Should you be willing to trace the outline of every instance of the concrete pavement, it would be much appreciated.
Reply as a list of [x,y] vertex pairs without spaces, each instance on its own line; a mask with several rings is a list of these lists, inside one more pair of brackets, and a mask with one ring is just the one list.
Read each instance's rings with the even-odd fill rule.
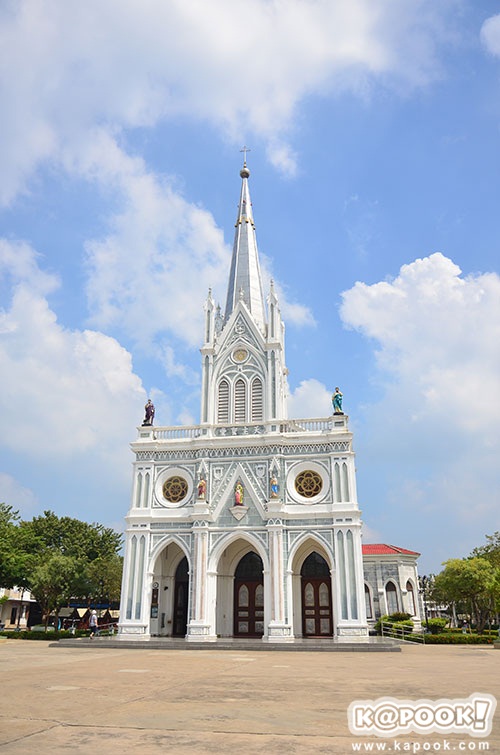
[[496,712],[492,734],[485,740],[473,739],[466,735],[413,735],[384,739],[351,736],[347,721],[347,708],[353,700],[388,696],[405,699],[467,698],[473,692],[485,692],[500,698],[500,653],[487,646],[404,646],[402,653],[299,653],[236,651],[142,650],[94,647],[51,647],[45,642],[9,640],[0,644],[1,693],[0,714],[0,754],[54,753],[160,753],[170,751],[180,755],[213,753],[340,754],[362,751],[371,743],[387,745],[385,751],[461,751],[479,751],[479,743],[489,742],[489,752],[500,753],[500,709]]

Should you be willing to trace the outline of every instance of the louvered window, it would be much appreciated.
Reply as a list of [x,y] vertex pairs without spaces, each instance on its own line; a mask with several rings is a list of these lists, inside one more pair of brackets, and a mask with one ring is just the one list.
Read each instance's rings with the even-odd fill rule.
[[218,423],[229,423],[229,385],[226,380],[222,380],[219,385],[218,397],[217,414],[217,419]]
[[257,422],[262,421],[263,417],[263,388],[261,378],[255,378],[252,383],[251,402],[251,422]]
[[235,403],[234,410],[235,423],[244,423],[246,420],[246,386],[244,380],[238,379],[235,384],[235,392],[234,399]]

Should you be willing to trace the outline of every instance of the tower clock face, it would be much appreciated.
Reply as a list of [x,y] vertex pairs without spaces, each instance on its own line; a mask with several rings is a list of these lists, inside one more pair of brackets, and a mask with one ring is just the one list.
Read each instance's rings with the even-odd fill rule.
[[232,356],[233,356],[234,361],[239,362],[239,363],[243,362],[247,359],[248,355],[248,351],[246,349],[240,348],[234,351]]

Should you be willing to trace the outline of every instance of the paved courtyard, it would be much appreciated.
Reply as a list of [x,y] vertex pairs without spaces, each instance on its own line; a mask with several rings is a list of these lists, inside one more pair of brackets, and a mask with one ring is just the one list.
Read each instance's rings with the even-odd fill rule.
[[77,648],[50,647],[48,643],[7,640],[0,643],[1,694],[0,715],[0,753],[18,754],[73,753],[175,753],[179,755],[213,753],[342,754],[370,751],[364,746],[371,743],[374,751],[384,742],[386,752],[415,751],[476,751],[488,741],[490,753],[500,753],[500,710],[496,711],[492,734],[484,741],[464,735],[413,735],[384,739],[351,736],[347,721],[347,708],[353,700],[389,696],[407,699],[467,698],[474,691],[500,696],[500,651],[484,647],[405,646],[401,653],[340,653],[105,649],[98,646]]

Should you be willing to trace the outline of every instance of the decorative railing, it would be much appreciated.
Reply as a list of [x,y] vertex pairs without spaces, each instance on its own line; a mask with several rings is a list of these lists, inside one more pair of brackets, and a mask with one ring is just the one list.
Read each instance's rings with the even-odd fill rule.
[[139,439],[170,440],[221,437],[232,437],[270,434],[274,433],[278,434],[307,433],[328,433],[345,431],[348,427],[347,416],[343,415],[324,418],[276,420],[264,423],[201,425],[189,426],[175,426],[169,427],[143,426],[139,427]]
[[413,632],[413,626],[405,625],[392,622],[385,622],[381,621],[381,635],[384,637],[395,639],[401,642],[413,642],[425,644],[425,634],[422,632]]

